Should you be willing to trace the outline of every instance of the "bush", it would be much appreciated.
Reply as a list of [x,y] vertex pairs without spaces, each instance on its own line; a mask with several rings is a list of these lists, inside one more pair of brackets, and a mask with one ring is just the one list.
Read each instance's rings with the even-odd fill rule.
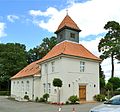
[[10,96],[10,91],[0,91],[0,96]]
[[73,104],[74,104],[78,101],[80,100],[78,99],[77,95],[72,95],[74,96],[70,96],[68,100]]
[[116,91],[118,90],[114,91],[114,95],[120,95],[120,91]]
[[24,99],[29,100],[29,96],[27,94],[26,96],[25,94]]
[[101,94],[97,94],[99,95],[95,95],[94,98],[95,101],[105,101],[106,99],[105,100],[105,95]]
[[47,102],[49,97],[49,94],[47,93],[43,95],[43,99]]
[[65,104],[69,104],[69,101],[66,101]]
[[39,101],[40,102],[45,102],[45,99],[41,97]]
[[37,96],[35,100],[37,103],[39,100],[39,98]]

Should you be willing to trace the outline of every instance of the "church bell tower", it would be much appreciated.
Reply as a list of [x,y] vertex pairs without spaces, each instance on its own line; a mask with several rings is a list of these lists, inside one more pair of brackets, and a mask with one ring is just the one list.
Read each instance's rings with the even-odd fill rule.
[[58,28],[55,33],[57,34],[57,42],[59,43],[63,41],[67,40],[79,43],[79,32],[81,31],[77,25],[71,18],[68,14],[67,14],[63,20],[58,27]]

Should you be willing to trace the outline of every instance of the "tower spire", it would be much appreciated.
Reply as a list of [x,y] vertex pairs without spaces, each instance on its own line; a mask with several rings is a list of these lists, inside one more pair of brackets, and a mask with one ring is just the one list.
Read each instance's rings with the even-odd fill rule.
[[68,9],[66,9],[66,15],[68,15]]

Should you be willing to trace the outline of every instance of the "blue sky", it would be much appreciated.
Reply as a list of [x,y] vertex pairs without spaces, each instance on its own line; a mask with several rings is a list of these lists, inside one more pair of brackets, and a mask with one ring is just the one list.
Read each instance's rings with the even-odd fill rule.
[[[118,0],[0,0],[0,43],[7,43],[14,42],[25,44],[28,50],[31,48],[35,47],[40,44],[43,38],[53,36],[58,26],[63,19],[66,15],[66,10],[68,10],[68,13],[71,17],[77,24],[82,31],[79,35],[80,41],[81,45],[82,44],[94,54],[98,56],[100,55],[100,54],[97,49],[98,44],[100,40],[104,36],[106,32],[103,28],[105,24],[109,21],[113,20],[119,22],[120,24],[120,5],[119,7],[120,1]],[[102,64],[102,67],[105,73],[108,78],[110,75],[110,71],[111,67],[110,64],[110,59],[107,59],[109,60],[105,60]],[[115,64],[115,72],[116,76],[120,76],[120,70],[119,72],[120,64],[118,65],[116,61]]]
[[[16,42],[25,44],[27,48],[28,49],[32,48],[40,44],[42,39],[46,37],[50,37],[55,34],[53,33],[55,32],[50,32],[45,29],[41,28],[36,25],[32,23],[32,18],[30,14],[29,16],[29,11],[32,10],[37,10],[46,11],[49,7],[53,7],[59,10],[63,9],[69,5],[69,1],[65,0],[0,0],[0,22],[5,23],[5,27],[4,31],[6,35],[5,37],[1,37],[0,40],[1,43]],[[48,17],[42,17],[44,16],[38,18],[41,20],[43,19],[47,21],[50,18]],[[85,1],[79,0],[75,2],[83,2]],[[8,15],[12,19],[11,21],[8,19]],[[14,17],[12,18],[12,16],[16,16]]]

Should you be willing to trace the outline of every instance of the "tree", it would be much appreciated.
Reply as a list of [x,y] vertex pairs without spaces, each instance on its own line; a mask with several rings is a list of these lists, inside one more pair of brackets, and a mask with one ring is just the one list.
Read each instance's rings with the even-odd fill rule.
[[34,48],[29,50],[28,53],[28,63],[30,63],[37,60],[42,58],[43,57],[57,44],[57,40],[56,37],[52,36],[51,38],[47,38],[47,37],[43,39],[43,41],[39,46],[35,47]]
[[111,62],[112,66],[111,77],[114,77],[114,60],[117,56],[118,57],[120,51],[119,47],[120,49],[120,27],[119,23],[118,23],[114,21],[109,21],[104,27],[105,30],[109,30],[108,31],[105,36],[105,37],[100,40],[98,47],[99,52],[102,52],[101,58],[104,59],[109,58],[107,57],[111,57]]
[[110,92],[113,91],[113,84],[110,82],[108,82],[105,86],[106,91],[107,89],[107,96],[109,100],[112,95],[110,95]]
[[120,88],[120,78],[116,77],[112,77],[114,78],[111,78],[107,81],[113,85],[113,90],[117,90],[115,89]]
[[27,65],[26,53],[26,49],[25,45],[17,43],[9,43],[5,44],[0,44],[0,90],[3,89],[7,90],[5,89],[9,88],[6,86],[8,86],[10,77],[12,77],[14,75],[24,67]]
[[105,76],[102,70],[101,65],[99,65],[99,74],[100,86],[100,92],[103,93],[104,92],[105,82]]
[[53,82],[53,86],[57,87],[58,89],[58,101],[60,104],[60,87],[62,87],[62,83],[61,79],[57,78],[54,78]]
[[47,93],[43,95],[43,97],[45,100],[45,102],[48,102],[49,94]]
[[53,82],[53,86],[58,87],[62,87],[62,81],[58,78],[54,78]]
[[27,60],[28,64],[29,64],[37,60],[42,58],[42,56],[40,56],[39,47],[37,46],[38,47],[34,47],[34,48],[29,50],[27,53]]

